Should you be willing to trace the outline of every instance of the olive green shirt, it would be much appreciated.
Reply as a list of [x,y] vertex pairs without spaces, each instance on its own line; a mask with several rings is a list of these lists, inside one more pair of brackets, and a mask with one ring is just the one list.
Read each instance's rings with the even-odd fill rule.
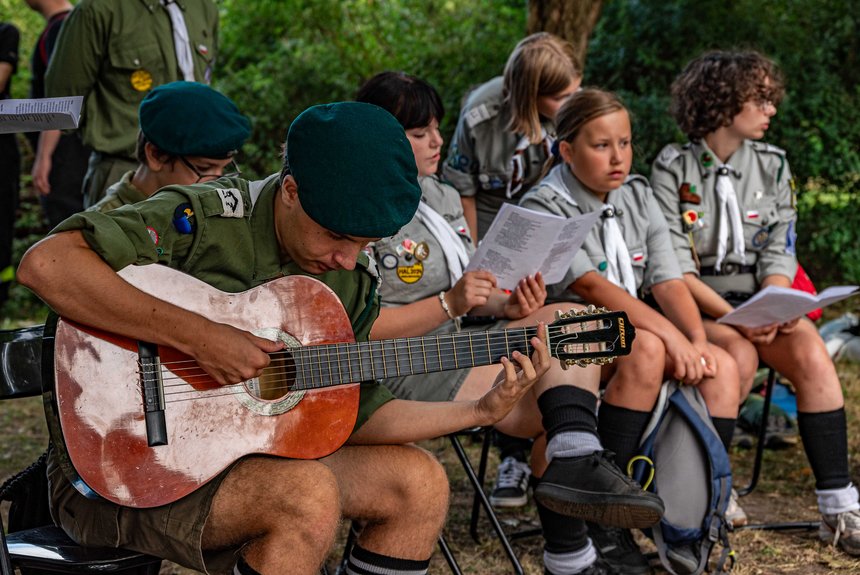
[[[522,185],[518,193],[511,198],[507,199],[507,188],[513,172],[512,157],[522,136],[511,132],[508,128],[511,116],[503,96],[503,77],[497,77],[477,88],[469,94],[461,112],[442,173],[443,177],[457,189],[461,196],[475,197],[479,240],[485,234],[503,203],[516,203],[521,195],[530,189],[539,179],[548,156],[543,143],[529,145],[523,152],[524,171]],[[542,126],[550,136],[555,136],[555,126],[546,120]]]
[[[143,202],[123,206],[108,213],[88,211],[73,215],[53,231],[80,230],[89,245],[116,271],[129,265],[162,264],[191,275],[225,292],[236,293],[250,289],[278,277],[300,274],[316,278],[330,287],[341,299],[358,341],[366,341],[379,311],[378,278],[365,253],[361,252],[355,271],[338,270],[319,275],[306,274],[293,261],[283,261],[275,231],[274,202],[279,189],[279,179],[276,173],[265,180],[252,182],[237,178],[224,178],[204,184],[165,187]],[[363,382],[356,430],[380,406],[392,398],[390,392],[376,382]]]
[[107,189],[105,197],[95,204],[87,209],[89,211],[107,212],[125,205],[131,204],[135,204],[148,198],[145,194],[133,185],[132,181],[135,171],[129,171],[124,174],[119,182],[115,183]]
[[[80,127],[84,143],[98,152],[133,159],[138,131],[138,106],[152,87],[184,78],[177,64],[170,16],[158,0],[81,0],[63,23],[45,78],[47,97],[81,96],[85,98]],[[176,0],[183,12],[193,56],[195,80],[209,83],[217,49],[218,11],[212,0]]]
[[[792,176],[783,149],[761,142],[745,140],[743,144],[728,160],[730,178],[736,194],[741,216],[745,247],[745,265],[755,269],[750,273],[732,273],[742,263],[736,253],[728,252],[723,266],[727,271],[720,275],[701,275],[702,280],[720,293],[731,292],[753,293],[765,277],[775,274],[783,275],[792,280],[796,272],[796,214]],[[651,183],[656,198],[668,222],[675,251],[683,272],[699,274],[690,245],[691,237],[702,268],[712,267],[716,260],[719,226],[729,226],[729,246],[731,246],[731,224],[719,221],[719,205],[716,187],[718,160],[713,152],[703,143],[671,144],[663,149],[652,166]]]

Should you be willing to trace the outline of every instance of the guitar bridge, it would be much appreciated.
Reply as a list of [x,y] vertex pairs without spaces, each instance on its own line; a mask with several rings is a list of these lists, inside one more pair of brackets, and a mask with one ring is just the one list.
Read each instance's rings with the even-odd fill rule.
[[159,359],[156,345],[148,342],[138,342],[141,390],[143,398],[147,442],[150,447],[168,444],[165,414],[164,392]]

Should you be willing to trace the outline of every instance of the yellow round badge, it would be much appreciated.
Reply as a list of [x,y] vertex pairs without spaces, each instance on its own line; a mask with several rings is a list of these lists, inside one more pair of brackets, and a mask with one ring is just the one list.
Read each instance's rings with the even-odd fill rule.
[[153,85],[153,80],[152,76],[147,70],[140,69],[133,72],[130,78],[130,81],[133,88],[138,91],[147,91],[151,89]]
[[419,261],[410,266],[398,266],[396,272],[399,279],[405,283],[412,284],[421,279],[424,270],[423,263]]

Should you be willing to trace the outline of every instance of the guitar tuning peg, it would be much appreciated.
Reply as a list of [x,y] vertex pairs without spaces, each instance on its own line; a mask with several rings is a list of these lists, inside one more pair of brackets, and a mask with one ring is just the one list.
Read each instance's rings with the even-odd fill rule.
[[564,313],[560,310],[556,310],[555,315],[555,319],[557,320],[566,319],[570,316],[570,312],[566,313]]

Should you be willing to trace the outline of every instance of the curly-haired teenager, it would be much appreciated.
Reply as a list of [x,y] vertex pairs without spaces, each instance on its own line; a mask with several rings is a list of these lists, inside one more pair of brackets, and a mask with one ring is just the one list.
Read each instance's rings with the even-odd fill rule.
[[784,94],[782,77],[775,63],[757,52],[709,52],[690,62],[672,85],[672,115],[690,143],[665,146],[653,166],[651,184],[670,226],[675,249],[686,281],[704,317],[709,340],[725,349],[737,360],[744,389],[749,389],[760,358],[788,378],[797,390],[799,429],[816,482],[816,492],[822,519],[819,533],[822,539],[830,540],[852,555],[860,555],[860,504],[849,473],[844,401],[836,370],[813,324],[805,318],[754,329],[718,324],[714,321],[762,288],[770,285],[789,287],[797,269],[794,186],[784,150],[759,141],[764,136]]

